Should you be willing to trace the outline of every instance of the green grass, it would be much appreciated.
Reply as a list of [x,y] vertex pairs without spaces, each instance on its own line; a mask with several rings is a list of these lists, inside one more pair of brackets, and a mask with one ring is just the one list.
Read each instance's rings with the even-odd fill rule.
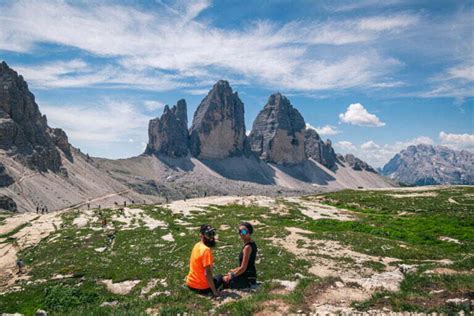
[[[78,212],[64,213],[62,226],[34,247],[26,249],[19,254],[28,267],[32,282],[23,281],[18,284],[23,290],[0,295],[0,312],[32,314],[39,308],[47,310],[50,315],[141,315],[149,308],[158,308],[162,314],[175,314],[184,312],[205,313],[212,309],[217,313],[236,315],[249,315],[261,309],[262,302],[279,298],[290,305],[290,311],[311,311],[307,300],[313,290],[335,280],[320,280],[308,272],[311,262],[297,258],[286,250],[273,246],[267,238],[288,236],[287,227],[296,227],[311,231],[306,237],[321,240],[333,240],[349,246],[356,251],[372,255],[397,258],[402,262],[420,264],[418,271],[407,275],[399,292],[376,293],[370,300],[353,305],[361,310],[386,306],[399,311],[425,310],[450,312],[453,308],[429,291],[442,289],[450,295],[462,297],[473,291],[473,272],[447,276],[425,275],[424,270],[436,268],[439,264],[423,260],[451,259],[454,263],[448,268],[463,272],[474,269],[474,215],[474,189],[455,187],[437,191],[436,197],[396,198],[388,195],[396,192],[348,190],[323,195],[324,203],[351,210],[357,220],[344,222],[330,219],[312,220],[301,213],[301,206],[281,199],[277,201],[288,208],[288,214],[271,214],[267,208],[254,206],[244,207],[238,205],[220,206],[209,206],[206,212],[192,212],[192,216],[187,218],[160,207],[149,205],[135,205],[152,217],[167,223],[168,228],[147,229],[139,219],[136,223],[141,227],[130,230],[121,230],[123,223],[112,221],[112,216],[122,210],[104,209],[100,210],[115,230],[103,231],[98,223],[78,229],[72,223]],[[232,228],[218,231],[218,244],[214,251],[215,273],[224,273],[238,265],[238,255],[242,245],[236,230],[240,221],[257,220],[262,224],[255,227],[254,238],[259,248],[257,269],[259,278],[264,284],[249,297],[214,308],[211,300],[194,294],[184,286],[184,278],[188,271],[189,256],[198,236],[198,230],[177,224],[176,220],[187,221],[192,228],[207,222],[217,228],[225,224]],[[111,279],[115,282],[126,280],[142,280],[130,294],[123,296],[111,294],[98,280]],[[166,279],[167,287],[158,284],[154,291],[170,290],[171,296],[158,296],[149,300],[140,297],[140,290],[152,279]],[[294,292],[287,294],[273,294],[273,279],[294,280],[297,273],[304,276]],[[94,248],[110,246],[107,235],[115,231],[114,247],[100,254]],[[364,266],[375,271],[383,271],[383,263],[368,260]],[[52,275],[59,274],[73,274],[74,278],[52,281]],[[460,240],[461,245],[439,240],[440,235]],[[102,302],[118,301],[117,307],[100,307]],[[175,242],[169,242],[160,238],[171,231]],[[342,264],[349,266],[354,263],[352,258],[340,259]],[[449,197],[462,204],[448,203]],[[306,196],[307,201],[316,196]]]

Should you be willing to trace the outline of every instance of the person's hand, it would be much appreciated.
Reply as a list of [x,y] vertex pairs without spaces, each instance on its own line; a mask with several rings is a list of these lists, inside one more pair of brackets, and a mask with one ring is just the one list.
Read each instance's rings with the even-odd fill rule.
[[223,276],[223,280],[225,283],[229,283],[231,279],[231,278],[230,274],[225,274],[227,275]]

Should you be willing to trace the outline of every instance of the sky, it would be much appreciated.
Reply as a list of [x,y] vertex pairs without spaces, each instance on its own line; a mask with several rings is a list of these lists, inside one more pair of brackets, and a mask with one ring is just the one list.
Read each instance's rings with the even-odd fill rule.
[[474,1],[436,0],[287,1],[278,0],[112,1],[0,1],[0,58],[25,78],[50,126],[63,128],[74,146],[95,157],[124,158],[142,154],[147,141],[148,120],[161,115],[165,104],[173,105],[181,98],[186,98],[190,125],[195,110],[215,82],[221,79],[228,80],[245,105],[246,130],[251,130],[253,121],[271,94],[278,91],[287,96],[304,117],[308,128],[315,128],[324,139],[331,139],[337,153],[352,153],[376,167],[381,167],[398,152],[412,144],[424,143],[474,151]]

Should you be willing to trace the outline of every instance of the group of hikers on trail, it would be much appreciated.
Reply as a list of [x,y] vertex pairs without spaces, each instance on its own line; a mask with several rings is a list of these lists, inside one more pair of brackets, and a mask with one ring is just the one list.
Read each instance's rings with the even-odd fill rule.
[[239,266],[230,270],[227,274],[213,276],[213,256],[212,249],[216,244],[215,236],[217,231],[209,225],[205,224],[200,227],[200,241],[196,243],[192,251],[190,261],[189,272],[186,278],[186,284],[190,290],[205,295],[211,294],[216,297],[222,296],[220,290],[229,288],[232,289],[241,289],[250,288],[257,283],[257,277],[255,263],[258,250],[256,243],[252,240],[253,226],[247,222],[243,222],[239,224],[238,232],[241,239],[244,244],[239,256]]

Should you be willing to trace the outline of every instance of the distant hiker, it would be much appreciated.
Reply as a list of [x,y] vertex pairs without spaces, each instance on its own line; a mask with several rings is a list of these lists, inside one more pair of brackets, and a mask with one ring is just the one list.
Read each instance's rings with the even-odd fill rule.
[[124,207],[128,206],[127,205],[126,201],[124,201]]
[[90,207],[90,203],[87,204],[87,208],[89,211]]
[[45,210],[45,209],[43,206],[41,209],[41,214],[44,214]]
[[45,209],[45,212],[48,213],[48,207],[46,205]]
[[102,223],[101,221],[102,228],[105,228],[107,225],[107,220],[105,216],[103,217],[102,218]]
[[98,207],[99,211],[101,209],[101,205],[99,203]]
[[169,200],[168,196],[166,196],[166,202],[168,205]]
[[16,265],[18,268],[18,274],[22,274],[23,272],[23,267],[25,266],[23,261],[24,260],[20,258],[16,260]]
[[239,289],[248,288],[256,284],[257,277],[255,263],[258,250],[256,243],[252,240],[251,236],[254,230],[252,225],[246,221],[239,224],[239,234],[244,245],[239,255],[239,266],[229,271],[229,273],[223,277],[223,279],[227,286],[234,289]]
[[207,191],[204,192],[204,197],[207,197]]
[[216,245],[215,236],[215,229],[209,225],[203,224],[200,229],[200,241],[196,243],[192,251],[190,259],[189,272],[186,278],[186,284],[190,290],[204,295],[211,294],[215,296],[220,296],[219,288],[222,286],[222,276],[213,277],[213,259],[212,248]]
[[39,212],[39,207],[37,205],[36,210],[37,215]]

